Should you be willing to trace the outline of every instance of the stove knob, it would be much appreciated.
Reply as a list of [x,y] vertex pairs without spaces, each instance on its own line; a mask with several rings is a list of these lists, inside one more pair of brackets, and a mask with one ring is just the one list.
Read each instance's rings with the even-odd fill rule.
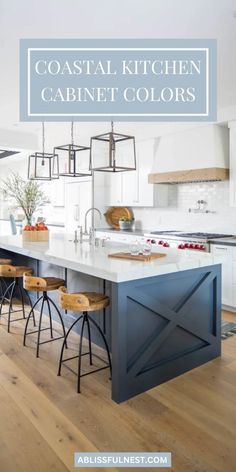
[[151,241],[151,244],[156,244],[156,242],[153,238]]
[[205,245],[203,244],[202,243],[199,247],[200,250],[205,250]]
[[199,244],[194,244],[194,248],[195,250],[199,250],[200,248]]
[[178,245],[178,249],[185,249],[185,245],[181,243],[181,244]]
[[164,243],[161,239],[159,242],[158,240],[158,245],[163,245]]
[[146,243],[151,243],[151,241],[152,240],[148,239],[147,238]]
[[189,247],[189,243],[185,243],[184,246],[187,250]]
[[167,242],[166,241],[163,245],[163,247],[169,247],[169,243]]
[[194,249],[194,244],[192,243],[190,243],[189,246],[190,249]]

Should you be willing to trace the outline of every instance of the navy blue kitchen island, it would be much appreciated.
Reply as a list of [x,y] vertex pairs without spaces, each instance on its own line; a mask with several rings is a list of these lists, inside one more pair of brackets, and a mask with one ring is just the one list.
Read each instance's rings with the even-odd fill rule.
[[113,368],[112,397],[115,401],[120,402],[169,380],[219,356],[221,352],[221,266],[211,266],[139,280],[112,285],[112,348]]
[[[111,253],[117,251],[117,247],[95,248],[86,243],[75,246],[66,235],[53,235],[49,245],[45,243],[23,243],[18,236],[0,237],[1,256],[11,256],[16,263],[23,263],[33,268],[36,275],[46,275],[65,276],[69,291],[96,290],[104,290],[111,297],[111,304],[106,313],[105,322],[101,314],[97,313],[97,321],[105,331],[112,357],[112,399],[119,403],[184,373],[219,356],[221,352],[221,266],[213,263],[210,255],[205,254],[199,255],[187,254],[183,256],[180,251],[169,249],[165,257],[152,262],[118,261],[107,256]],[[65,322],[67,316],[77,316],[72,314],[64,316]]]

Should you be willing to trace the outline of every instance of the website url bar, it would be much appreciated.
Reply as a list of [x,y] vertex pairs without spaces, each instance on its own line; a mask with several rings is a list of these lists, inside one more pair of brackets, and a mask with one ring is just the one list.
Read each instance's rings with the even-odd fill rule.
[[85,467],[89,468],[94,467],[100,468],[113,467],[117,467],[121,468],[124,467],[128,467],[132,468],[135,467],[148,467],[155,467],[170,468],[172,463],[171,460],[171,452],[145,453],[130,452],[102,453],[82,453],[76,452],[74,455],[74,465],[76,468]]

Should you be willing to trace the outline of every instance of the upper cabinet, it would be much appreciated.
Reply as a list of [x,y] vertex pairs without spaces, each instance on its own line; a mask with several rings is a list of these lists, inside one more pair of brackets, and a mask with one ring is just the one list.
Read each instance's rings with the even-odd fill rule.
[[105,205],[118,206],[123,204],[123,199],[122,182],[123,184],[122,173],[114,173],[106,174],[105,176],[106,190],[107,190],[105,194],[105,202],[104,200]]
[[230,141],[230,206],[235,207],[236,207],[236,121],[234,121],[229,123]]
[[[155,144],[155,139],[149,139],[144,141],[136,142],[136,149],[137,167],[136,171],[131,171],[106,174],[106,182],[107,190],[105,200],[105,204],[108,206],[122,206],[143,207],[164,206],[168,206],[168,188],[164,185],[155,185],[148,183],[148,175],[150,172],[153,164]],[[125,163],[125,148],[124,150],[124,165]]]
[[85,216],[86,211],[90,208],[92,203],[91,199],[92,191],[92,183],[91,178],[87,177],[87,179],[82,177],[81,181],[72,181],[66,180],[65,187],[65,205],[66,209],[65,216],[65,228],[67,232],[71,233],[80,225],[84,226]]
[[51,202],[54,207],[64,207],[65,205],[65,177],[61,177],[58,179],[53,180],[50,182],[51,190]]

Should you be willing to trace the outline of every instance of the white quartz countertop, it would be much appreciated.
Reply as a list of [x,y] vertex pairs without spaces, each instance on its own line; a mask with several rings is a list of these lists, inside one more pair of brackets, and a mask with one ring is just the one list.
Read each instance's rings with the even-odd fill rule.
[[139,279],[191,269],[210,265],[214,265],[213,257],[210,254],[190,251],[186,250],[182,251],[176,249],[166,248],[158,248],[158,252],[166,253],[166,257],[147,262],[123,260],[109,258],[108,255],[115,252],[129,250],[127,245],[121,245],[117,243],[107,243],[106,248],[90,246],[88,242],[74,245],[73,241],[73,237],[67,234],[54,233],[50,235],[50,239],[49,243],[35,243],[23,242],[21,236],[0,236],[0,248],[7,250],[53,264],[114,282],[121,282]]

